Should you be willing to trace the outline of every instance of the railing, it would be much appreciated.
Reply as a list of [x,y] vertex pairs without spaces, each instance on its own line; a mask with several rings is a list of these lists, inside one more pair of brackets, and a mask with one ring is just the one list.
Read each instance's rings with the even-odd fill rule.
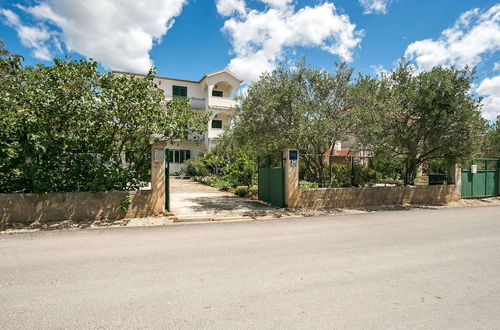
[[209,101],[209,107],[231,108],[235,108],[238,104],[238,101],[233,98],[223,97],[211,97]]
[[223,134],[224,130],[222,129],[216,129],[211,128],[208,132],[208,138],[211,139],[220,137]]
[[[191,97],[189,99],[191,107],[194,109],[201,110],[205,110],[206,98],[192,97]],[[167,99],[173,99],[173,96],[174,95],[165,93],[166,100]]]
[[187,140],[190,141],[203,141],[204,139],[204,134],[194,133],[192,133],[187,135]]

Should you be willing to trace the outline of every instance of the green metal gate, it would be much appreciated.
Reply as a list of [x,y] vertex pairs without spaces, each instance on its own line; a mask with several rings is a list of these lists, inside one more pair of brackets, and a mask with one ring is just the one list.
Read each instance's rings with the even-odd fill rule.
[[260,200],[267,202],[274,206],[281,207],[285,207],[284,188],[284,174],[282,154],[281,153],[258,158],[258,196]]
[[[486,197],[499,196],[499,179],[500,159],[494,158],[476,158],[466,163],[466,164],[462,170],[461,176],[462,186],[461,192],[462,198]],[[473,173],[472,167],[476,165],[476,173]]]
[[170,211],[170,178],[169,165],[171,160],[171,156],[169,150],[170,149],[165,149],[165,209],[166,211]]

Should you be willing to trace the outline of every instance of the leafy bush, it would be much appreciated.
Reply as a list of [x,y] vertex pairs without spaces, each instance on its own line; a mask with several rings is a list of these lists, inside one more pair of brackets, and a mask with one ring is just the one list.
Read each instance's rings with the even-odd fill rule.
[[245,186],[239,186],[235,188],[234,193],[234,194],[240,196],[238,197],[243,197],[247,195],[249,192],[249,188]]
[[224,179],[231,183],[232,186],[244,185],[249,187],[253,184],[256,177],[257,167],[256,161],[255,157],[251,154],[244,152],[245,151],[240,149],[232,152],[230,160],[227,164],[223,169],[224,176],[223,174]]
[[257,196],[258,194],[258,186],[256,185],[254,185],[249,188],[249,193],[253,196]]
[[185,176],[186,174],[186,170],[184,169],[180,169],[176,171],[170,173],[171,176]]
[[127,193],[120,202],[120,210],[125,213],[128,212],[129,209],[131,204],[132,204],[132,197],[130,193]]
[[302,180],[300,181],[299,182],[299,187],[302,189],[318,188],[320,186],[316,183],[311,182],[303,180]]
[[185,162],[186,166],[185,170],[186,174],[186,175],[196,177],[202,177],[210,175],[210,171],[207,169],[206,165],[203,160],[204,159],[200,157],[198,158],[190,159]]
[[151,137],[161,135],[167,141],[181,138],[191,131],[203,131],[206,119],[192,111],[188,100],[180,99],[165,102],[163,91],[158,89],[154,80],[155,72],[153,68],[145,77],[135,78],[128,75],[99,72],[95,61],[88,60],[54,60],[53,65],[22,66],[21,59],[6,52],[0,43],[0,192],[29,192],[92,191],[134,189],[150,180],[150,159]]
[[231,186],[232,185],[228,182],[223,180],[216,180],[210,185],[222,191],[229,191],[229,190]]

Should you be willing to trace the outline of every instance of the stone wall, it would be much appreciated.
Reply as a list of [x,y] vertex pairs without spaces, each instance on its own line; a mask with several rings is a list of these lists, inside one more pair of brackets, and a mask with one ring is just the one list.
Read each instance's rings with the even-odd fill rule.
[[351,208],[375,206],[388,205],[421,204],[421,205],[440,204],[444,204],[460,199],[460,194],[454,185],[435,185],[431,186],[410,186],[388,187],[352,188],[328,188],[306,189],[299,189],[298,197],[288,201],[288,206],[294,208],[306,208],[310,209],[333,208]]
[[[160,194],[155,194],[151,191],[112,191],[92,193],[88,192],[51,193],[41,194],[0,194],[0,224],[44,222],[63,220],[72,220],[76,221],[89,220],[103,220],[107,219],[114,220],[123,218],[127,218],[151,216],[159,213],[155,205],[159,204],[154,198]],[[120,208],[120,203],[127,194],[131,194],[132,200],[129,210],[125,213]]]

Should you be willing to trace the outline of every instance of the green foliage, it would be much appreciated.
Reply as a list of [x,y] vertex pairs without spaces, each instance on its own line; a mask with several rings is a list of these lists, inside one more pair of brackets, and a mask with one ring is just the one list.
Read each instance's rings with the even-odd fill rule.
[[170,176],[185,176],[186,174],[186,170],[184,169],[180,169],[176,171],[170,173]]
[[95,61],[55,60],[52,66],[22,66],[18,57],[2,52],[0,59],[0,192],[98,191],[116,189],[134,189],[148,181],[150,176],[150,144],[154,136],[169,140],[181,139],[189,132],[202,132],[207,121],[191,110],[188,100],[181,99],[165,102],[162,90],[158,89],[153,80],[155,73],[154,68],[144,77],[134,77],[110,73],[99,74]]
[[221,179],[214,181],[212,184],[213,187],[218,189],[222,191],[229,191],[231,187],[231,184],[228,182]]
[[258,194],[258,186],[256,185],[254,185],[249,188],[249,193],[253,196],[257,196]]
[[404,159],[405,175],[404,180],[406,184],[414,184],[419,166],[430,159],[445,158],[450,164],[468,157],[477,150],[481,141],[485,123],[481,116],[481,99],[474,98],[470,93],[472,83],[475,78],[475,71],[468,68],[463,69],[436,67],[427,72],[418,72],[407,62],[402,61],[395,70],[379,79],[374,79],[368,76],[359,78],[354,88],[357,97],[356,116],[357,136],[359,143],[376,153],[382,153],[389,159]]
[[485,157],[500,157],[500,114],[496,121],[488,126],[487,132],[486,132],[482,149]]
[[213,151],[200,156],[194,159],[186,161],[186,174],[195,177],[217,177],[217,180],[226,183],[230,186],[235,187],[243,185],[250,187],[256,180],[257,167],[256,156],[254,153],[244,149],[227,149],[219,146]]
[[257,170],[256,158],[254,154],[246,152],[242,149],[236,149],[228,154],[228,161],[226,165],[222,170],[224,179],[232,184],[233,186],[242,185],[249,187],[254,183]]
[[239,186],[235,188],[234,193],[234,194],[239,196],[240,197],[245,197],[249,192],[249,188],[246,186]]
[[299,183],[299,187],[302,189],[308,189],[315,188],[319,188],[319,185],[316,183],[303,180],[300,180]]
[[186,175],[194,177],[202,177],[210,175],[210,172],[205,163],[203,157],[197,157],[199,158],[190,159],[185,162],[186,166],[185,170],[186,174]]
[[[261,155],[282,150],[287,147],[294,147],[299,149],[302,154],[322,155],[327,151],[332,149],[336,141],[343,140],[352,130],[352,105],[354,101],[351,94],[352,69],[343,64],[337,66],[333,74],[319,69],[311,68],[302,61],[290,67],[285,63],[280,64],[273,72],[263,74],[258,81],[249,86],[248,93],[236,115],[237,120],[231,136],[232,141],[237,148],[251,149]],[[310,170],[315,172],[317,177],[321,177],[323,168],[325,163],[323,158],[317,157],[304,160],[311,163]]]
[[132,195],[129,193],[127,193],[120,202],[120,210],[125,213],[128,212],[129,209],[131,204],[132,204]]
[[372,166],[375,171],[378,172],[383,180],[399,180],[404,177],[405,167],[405,159],[400,157],[396,158],[386,153],[382,152],[377,152],[374,157],[372,162]]

